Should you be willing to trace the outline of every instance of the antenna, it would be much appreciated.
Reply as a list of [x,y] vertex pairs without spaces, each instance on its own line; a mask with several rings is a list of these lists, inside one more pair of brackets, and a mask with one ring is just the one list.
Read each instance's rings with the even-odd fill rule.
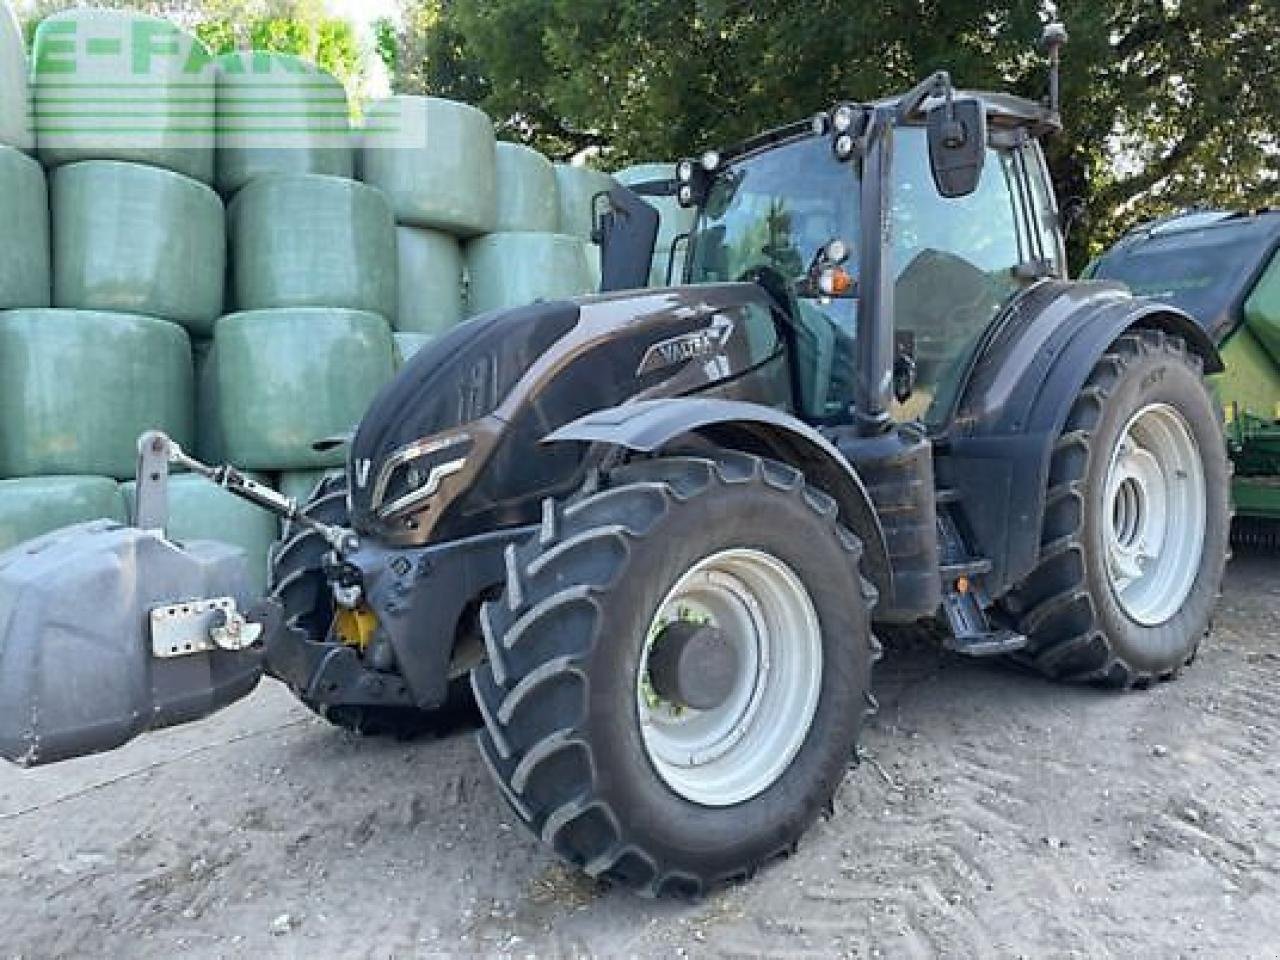
[[1068,32],[1062,22],[1052,21],[1044,26],[1040,41],[1041,48],[1046,51],[1050,62],[1049,85],[1049,108],[1056,117],[1060,112],[1060,51],[1068,40]]

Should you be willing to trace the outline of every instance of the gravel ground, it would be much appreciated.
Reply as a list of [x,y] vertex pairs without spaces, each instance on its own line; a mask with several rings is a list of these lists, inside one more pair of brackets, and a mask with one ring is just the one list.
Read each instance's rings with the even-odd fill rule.
[[113,754],[31,772],[0,768],[0,957],[193,957],[640,956],[984,957],[1280,958],[1280,560],[1242,557],[1232,563],[1215,633],[1197,663],[1178,682],[1131,695],[1055,686],[992,664],[967,661],[926,648],[889,650],[876,682],[883,709],[864,740],[868,759],[845,779],[830,819],[819,822],[791,858],[697,904],[649,902],[592,884],[560,866],[508,817],[467,737],[413,744],[366,741],[336,731],[310,716],[274,683],[206,723],[154,735]]

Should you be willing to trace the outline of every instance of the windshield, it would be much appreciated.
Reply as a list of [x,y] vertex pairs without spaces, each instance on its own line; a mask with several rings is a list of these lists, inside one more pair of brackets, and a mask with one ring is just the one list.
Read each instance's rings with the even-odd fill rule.
[[1159,241],[1153,240],[1131,247],[1119,247],[1101,259],[1092,272],[1093,278],[1118,280],[1126,284],[1135,295],[1151,297],[1184,309],[1203,326],[1210,327],[1228,309],[1245,285],[1258,260],[1257,243],[1251,235],[1229,241],[1219,232],[1208,242],[1191,234]]
[[[851,252],[845,268],[856,273],[857,258],[858,184],[855,165],[836,161],[828,138],[809,137],[749,156],[723,169],[711,186],[692,235],[689,283],[737,282],[761,267],[776,272],[790,287],[804,276],[820,250],[832,239],[841,238]],[[852,354],[856,300],[849,298],[831,300],[804,298],[798,302],[796,347],[799,403],[811,418],[835,416],[847,408],[851,398]]]

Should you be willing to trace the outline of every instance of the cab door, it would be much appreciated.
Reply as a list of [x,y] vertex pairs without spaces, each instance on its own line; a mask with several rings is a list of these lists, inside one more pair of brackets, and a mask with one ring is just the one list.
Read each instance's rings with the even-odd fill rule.
[[932,429],[943,426],[948,418],[966,367],[982,336],[1009,300],[1040,277],[1051,273],[1062,252],[1046,250],[1043,226],[1036,226],[1037,196],[1029,181],[1026,145],[1015,140],[1008,146],[989,146],[977,190],[967,196],[947,199],[938,193],[930,168],[924,127],[906,127],[896,130],[890,208],[894,286],[894,323],[897,354],[914,362],[915,382],[911,396],[895,405],[894,416],[900,420],[921,420]]

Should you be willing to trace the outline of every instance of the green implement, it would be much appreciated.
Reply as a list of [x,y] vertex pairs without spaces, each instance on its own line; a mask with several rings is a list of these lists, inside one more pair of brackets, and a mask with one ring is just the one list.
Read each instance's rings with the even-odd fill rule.
[[1233,497],[1236,511],[1235,538],[1238,545],[1280,547],[1280,210],[1251,213],[1204,211],[1184,214],[1138,227],[1108,251],[1087,272],[1095,279],[1113,279],[1125,283],[1135,294],[1154,297],[1181,307],[1193,316],[1218,343],[1226,370],[1210,379],[1221,404],[1229,453],[1234,464]]

